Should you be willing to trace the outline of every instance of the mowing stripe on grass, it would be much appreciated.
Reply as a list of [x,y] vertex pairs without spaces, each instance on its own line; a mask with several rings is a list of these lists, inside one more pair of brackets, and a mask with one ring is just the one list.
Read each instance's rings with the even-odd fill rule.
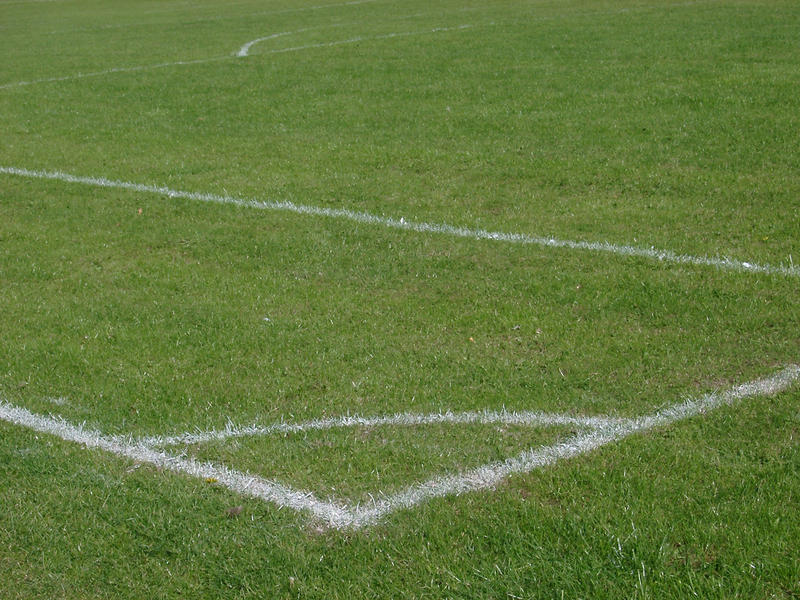
[[190,432],[175,436],[162,437],[156,436],[136,439],[137,443],[151,447],[159,447],[180,444],[195,444],[249,436],[262,436],[285,433],[297,433],[307,431],[354,427],[415,426],[439,424],[453,424],[457,425],[474,424],[488,425],[493,424],[549,427],[554,426],[569,426],[583,428],[599,428],[627,422],[625,419],[591,416],[585,417],[529,411],[518,412],[485,410],[458,413],[448,412],[426,414],[408,413],[371,417],[352,415],[314,420],[300,423],[289,423],[283,422],[267,426],[256,425],[241,427],[230,424],[224,429],[218,430]]
[[0,402],[0,419],[42,433],[51,434],[93,449],[99,449],[130,459],[199,478],[211,479],[235,492],[299,511],[308,511],[331,527],[340,528],[359,528],[374,524],[388,514],[402,508],[411,508],[429,499],[491,488],[513,474],[525,473],[587,452],[631,435],[676,422],[749,397],[775,394],[786,389],[800,378],[800,366],[790,365],[773,376],[743,384],[728,390],[685,401],[645,417],[601,423],[591,431],[579,434],[561,443],[525,451],[514,457],[456,474],[437,477],[412,485],[398,493],[364,505],[349,506],[341,501],[321,501],[309,492],[296,490],[282,484],[211,463],[201,463],[183,456],[173,456],[133,441],[127,441],[119,437],[106,437],[99,433],[68,423],[61,419],[34,414],[26,409]]
[[5,174],[37,179],[55,180],[63,182],[161,195],[173,198],[221,204],[227,204],[263,210],[282,211],[305,215],[332,218],[395,229],[473,239],[602,253],[641,258],[667,263],[711,267],[736,272],[770,274],[800,277],[800,267],[779,265],[762,264],[734,259],[680,254],[673,251],[651,247],[620,245],[608,242],[594,242],[546,237],[519,233],[501,232],[466,228],[443,223],[418,222],[350,210],[297,204],[289,201],[261,201],[230,196],[177,190],[161,186],[114,180],[105,178],[79,176],[59,171],[44,171],[5,166],[0,166],[0,174]]

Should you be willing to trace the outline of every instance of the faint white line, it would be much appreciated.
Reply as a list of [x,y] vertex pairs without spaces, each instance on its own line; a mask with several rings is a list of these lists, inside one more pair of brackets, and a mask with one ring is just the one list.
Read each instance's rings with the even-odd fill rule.
[[192,65],[233,59],[234,57],[230,56],[223,56],[210,58],[182,61],[168,62],[159,64],[114,68],[101,71],[74,74],[65,76],[14,82],[0,85],[0,89],[3,89],[33,85],[42,83],[57,82],[102,76],[117,73],[133,72],[164,68],[173,66]]
[[380,40],[443,32],[465,30],[474,26],[466,24],[454,27],[445,27],[422,31],[389,33],[381,35],[364,37],[360,36],[343,40],[311,44],[279,49],[274,49],[267,52],[261,53],[261,55],[286,53],[310,49],[324,48],[357,43],[365,41],[369,41]]
[[344,209],[330,208],[296,204],[288,201],[263,201],[211,194],[176,190],[165,187],[99,178],[79,176],[57,171],[30,170],[14,167],[0,166],[0,173],[32,178],[54,180],[100,187],[129,190],[142,193],[150,193],[175,198],[221,204],[227,204],[264,210],[284,211],[299,214],[340,219],[354,222],[422,233],[440,234],[463,238],[578,250],[648,259],[666,263],[708,266],[730,271],[781,275],[800,278],[800,267],[754,263],[735,259],[688,255],[657,248],[614,244],[609,242],[595,242],[568,240],[517,233],[498,232],[454,226],[446,223],[417,222]]
[[[258,38],[246,43],[236,52],[234,56],[239,57],[247,57],[252,46],[260,42],[288,35],[293,35],[309,31],[325,29],[332,29],[352,25],[352,23],[337,23],[323,26],[308,27],[292,31],[277,33]],[[290,50],[283,49],[281,51],[285,52]]]
[[293,32],[285,32],[277,33],[255,39],[243,45],[236,54],[237,57],[243,57],[247,56],[250,48],[257,43],[282,36],[294,34],[305,30],[300,30]]
[[[194,65],[234,59],[248,56],[246,50],[244,54],[240,54],[248,45],[268,38],[295,32],[285,32],[250,42],[241,48],[239,52],[231,56],[224,56],[182,61],[169,62],[147,65],[113,68],[107,70],[47,78],[13,82],[0,85],[0,89],[4,89],[27,86],[44,83],[57,82],[109,75],[117,73],[136,72],[178,66]],[[361,42],[430,34],[444,32],[464,30],[474,26],[468,24],[454,27],[445,27],[426,30],[392,33],[374,36],[365,36],[330,42],[305,45],[273,50],[261,54],[275,54],[286,53],[318,48],[330,47]],[[304,29],[297,32],[308,30]]]
[[295,490],[282,484],[230,469],[226,467],[170,455],[118,437],[110,438],[57,418],[38,415],[23,408],[0,402],[0,419],[24,427],[134,460],[195,477],[213,480],[235,492],[299,511],[309,511],[317,518],[334,528],[358,528],[372,525],[391,512],[404,508],[411,508],[429,499],[491,488],[511,475],[525,473],[590,451],[633,434],[679,421],[752,396],[776,394],[788,388],[800,377],[800,366],[790,365],[773,376],[747,383],[728,390],[685,401],[651,415],[623,422],[608,423],[590,432],[577,435],[561,444],[525,451],[513,458],[489,464],[458,474],[432,478],[379,501],[353,508],[337,501],[321,501],[309,492]]
[[529,411],[517,412],[489,410],[457,413],[449,412],[425,414],[411,413],[400,413],[386,416],[368,417],[353,415],[331,418],[320,419],[299,423],[279,423],[267,426],[256,425],[241,427],[231,425],[221,430],[190,432],[175,436],[165,437],[155,436],[137,439],[137,443],[150,447],[160,447],[179,444],[195,444],[225,440],[230,438],[288,433],[339,428],[394,426],[415,426],[441,424],[467,425],[465,424],[539,426],[547,427],[564,426],[586,428],[601,428],[628,422],[630,420],[591,416],[585,417]]

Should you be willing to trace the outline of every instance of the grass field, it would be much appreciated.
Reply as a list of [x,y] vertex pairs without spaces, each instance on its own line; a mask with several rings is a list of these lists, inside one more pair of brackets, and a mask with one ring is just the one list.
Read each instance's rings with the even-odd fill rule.
[[794,0],[361,1],[320,3],[316,0],[0,0],[0,373],[0,598],[800,598],[800,267],[800,6]]

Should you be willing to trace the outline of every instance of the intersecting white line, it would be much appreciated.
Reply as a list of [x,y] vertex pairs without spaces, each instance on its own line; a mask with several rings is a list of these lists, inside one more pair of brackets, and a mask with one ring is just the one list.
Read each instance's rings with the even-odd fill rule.
[[51,434],[91,449],[100,449],[129,459],[200,478],[212,479],[235,492],[299,511],[306,511],[333,528],[359,528],[375,524],[387,515],[399,509],[411,508],[433,498],[492,488],[513,474],[525,473],[590,451],[633,434],[664,426],[752,396],[772,395],[785,390],[800,378],[800,366],[790,365],[774,375],[674,405],[650,415],[633,419],[602,422],[558,444],[527,450],[514,457],[459,473],[436,477],[414,484],[399,492],[365,504],[353,506],[339,500],[320,500],[313,493],[294,489],[286,485],[211,463],[202,463],[183,456],[175,456],[133,440],[105,436],[55,417],[38,415],[20,407],[0,402],[0,419],[43,433]]
[[85,177],[57,171],[45,171],[6,166],[0,166],[0,174],[5,174],[37,179],[54,180],[97,187],[128,190],[136,192],[161,195],[174,198],[212,203],[233,205],[264,210],[281,211],[311,216],[332,218],[395,229],[473,239],[604,253],[641,258],[667,263],[707,266],[729,271],[781,275],[800,278],[800,267],[764,264],[734,259],[680,254],[670,250],[639,246],[619,245],[608,242],[594,242],[570,240],[517,233],[491,231],[454,226],[446,223],[419,222],[376,215],[364,212],[297,204],[289,201],[261,201],[230,196],[177,190],[161,186],[114,180],[101,177]]

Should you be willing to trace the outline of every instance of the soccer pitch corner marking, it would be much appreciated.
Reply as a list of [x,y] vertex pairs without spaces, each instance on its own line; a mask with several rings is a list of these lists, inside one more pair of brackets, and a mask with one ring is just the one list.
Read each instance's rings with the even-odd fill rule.
[[547,237],[518,233],[491,231],[456,226],[445,223],[424,222],[381,216],[365,212],[298,204],[288,201],[263,201],[232,196],[177,190],[162,186],[108,179],[104,177],[86,177],[58,171],[35,170],[0,165],[0,174],[4,174],[35,179],[53,180],[96,187],[127,190],[142,193],[161,195],[169,198],[238,206],[262,210],[287,212],[306,216],[331,218],[392,229],[406,230],[426,234],[436,234],[471,239],[610,254],[640,258],[666,263],[711,267],[735,272],[773,274],[800,278],[800,268],[792,264],[788,266],[764,264],[734,259],[680,254],[671,250],[640,246],[620,245],[609,242],[594,242]]
[[[268,427],[234,428],[213,432],[203,432],[170,438],[135,438],[104,435],[56,417],[35,414],[23,408],[0,401],[0,420],[83,445],[86,449],[98,449],[126,458],[190,476],[212,480],[234,492],[301,512],[307,512],[330,527],[340,529],[356,529],[374,525],[389,514],[401,509],[410,509],[430,499],[492,488],[514,474],[524,474],[588,452],[632,435],[683,420],[750,397],[772,395],[787,389],[800,378],[800,366],[790,365],[771,376],[679,403],[646,416],[628,419],[596,417],[578,417],[540,413],[479,412],[420,415],[410,413],[372,418],[351,416],[292,424],[283,423]],[[292,432],[339,427],[424,425],[432,423],[506,423],[536,425],[573,425],[581,429],[579,433],[559,443],[526,450],[513,457],[461,472],[437,476],[411,485],[397,493],[388,495],[377,492],[370,503],[354,504],[340,500],[321,500],[311,493],[221,465],[201,462],[165,451],[163,447],[179,443],[210,440],[245,435],[266,435],[276,432]]]

